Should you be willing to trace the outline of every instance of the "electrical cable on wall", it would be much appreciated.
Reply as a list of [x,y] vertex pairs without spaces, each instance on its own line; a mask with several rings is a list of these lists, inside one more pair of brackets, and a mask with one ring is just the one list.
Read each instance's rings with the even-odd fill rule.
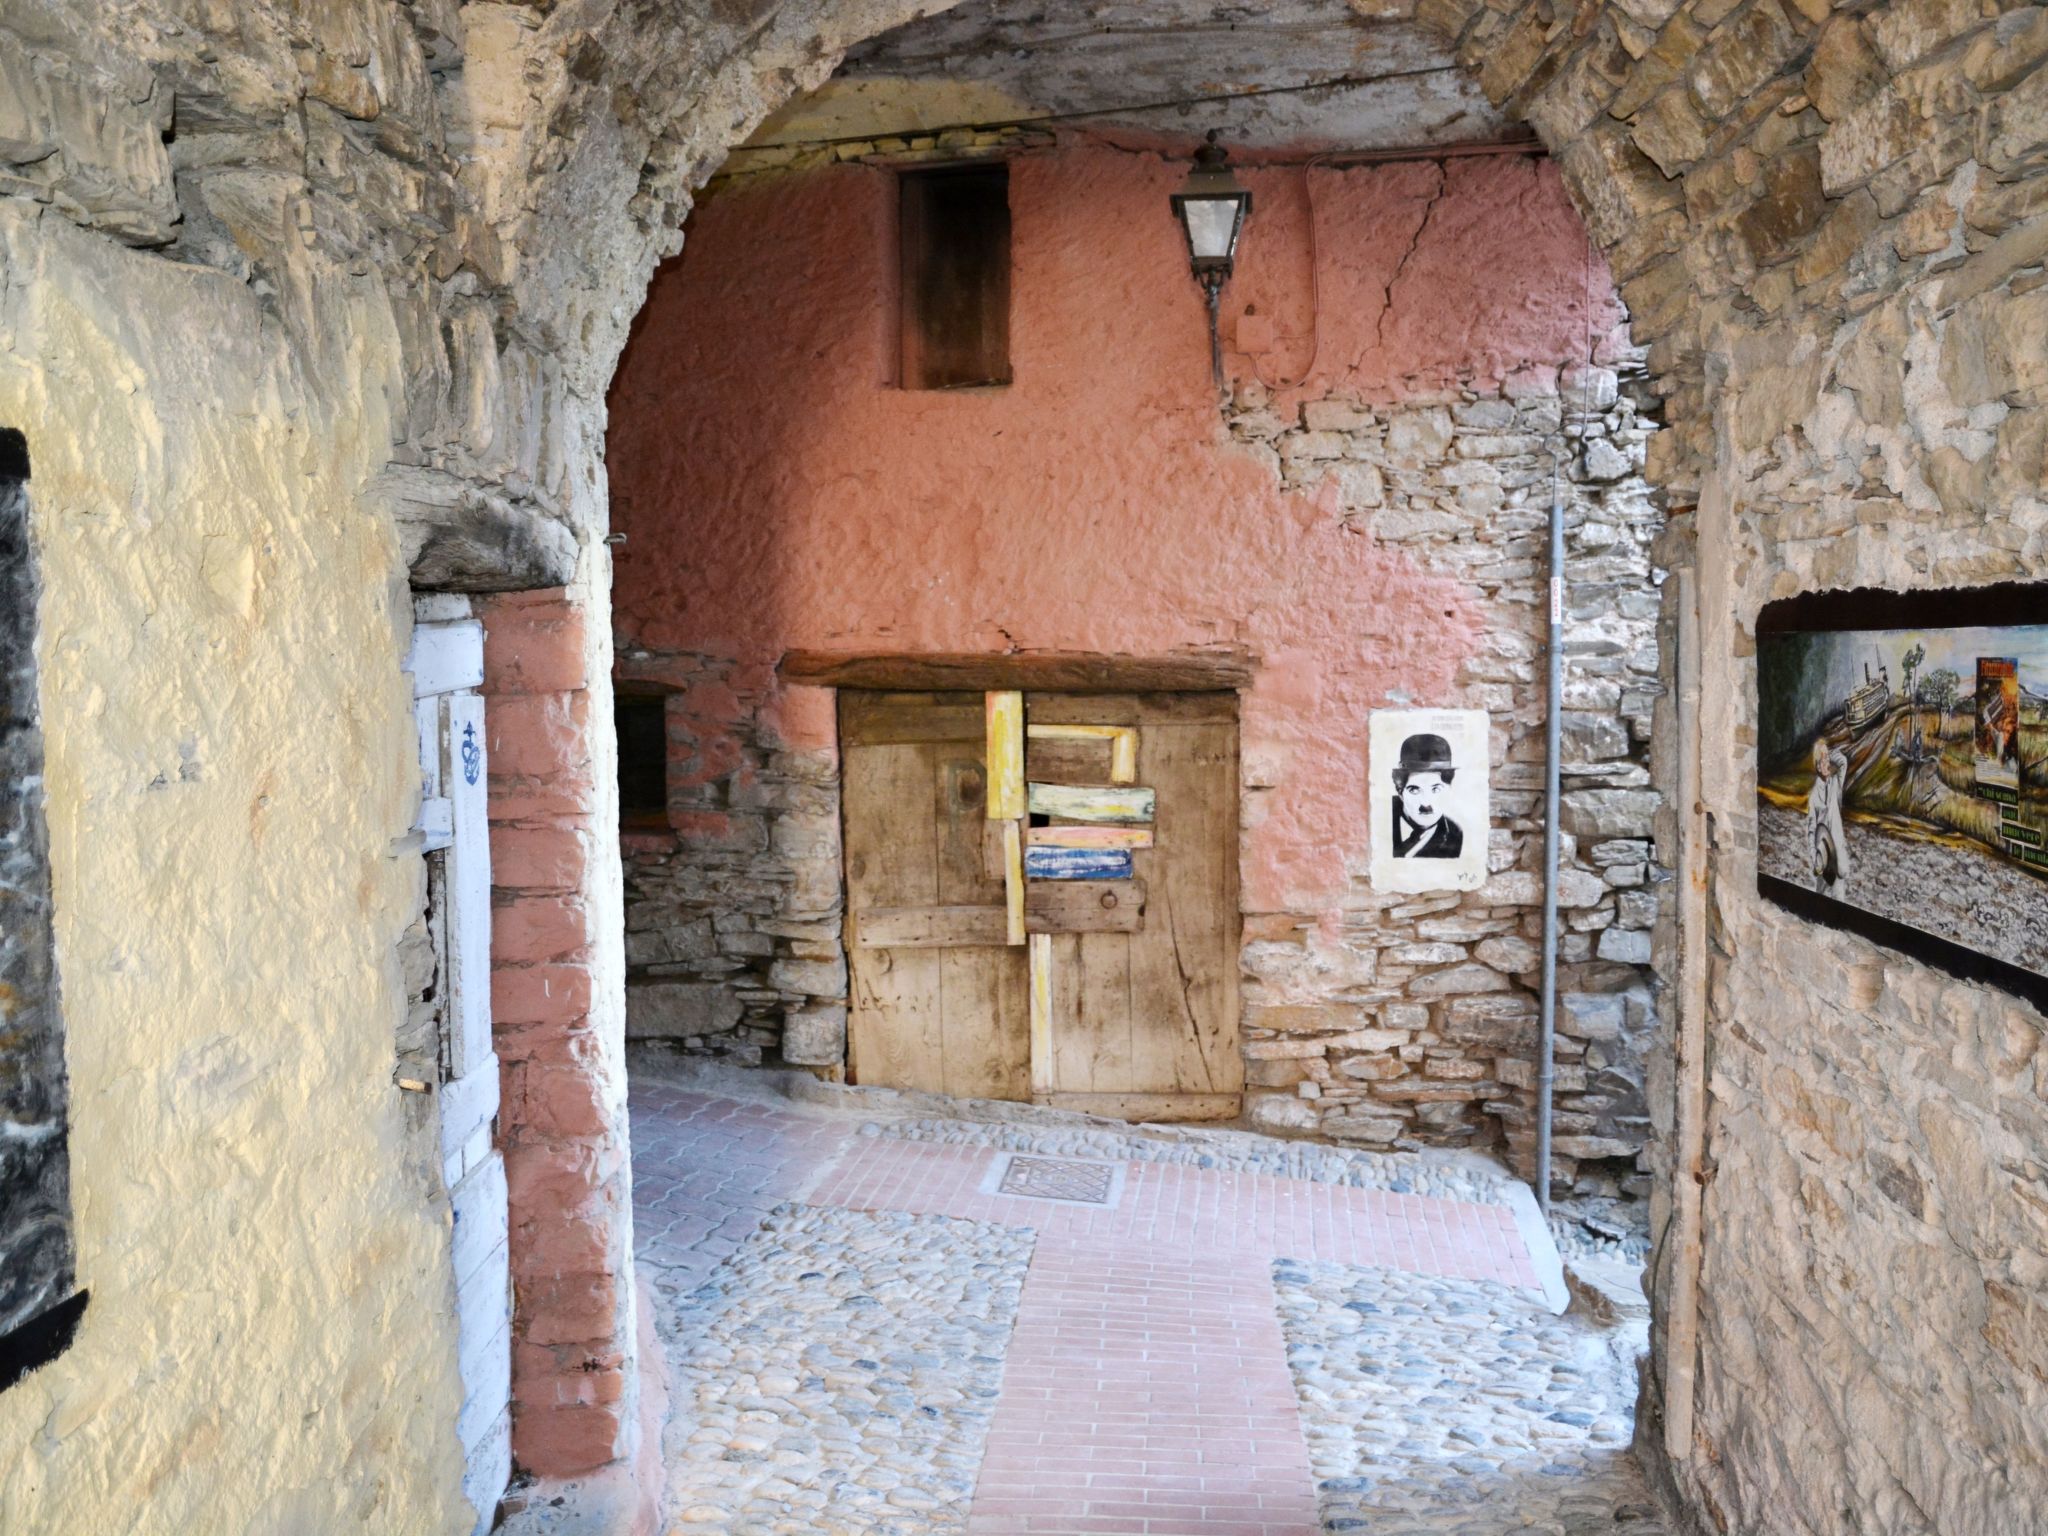
[[[1301,169],[1303,195],[1307,205],[1309,242],[1309,269],[1311,292],[1311,347],[1307,363],[1293,380],[1281,382],[1267,379],[1260,367],[1258,357],[1250,351],[1239,351],[1249,362],[1255,380],[1270,390],[1294,389],[1304,384],[1313,373],[1320,354],[1320,304],[1317,212],[1310,173],[1320,163],[1328,161],[1334,152],[1324,152],[1304,162]],[[1299,341],[1299,335],[1281,338],[1289,342]]]

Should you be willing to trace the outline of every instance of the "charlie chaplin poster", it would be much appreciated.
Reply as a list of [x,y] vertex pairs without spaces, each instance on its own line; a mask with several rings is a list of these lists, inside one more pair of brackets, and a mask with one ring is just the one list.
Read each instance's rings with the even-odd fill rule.
[[1371,716],[1369,807],[1372,819],[1371,881],[1375,890],[1400,893],[1476,889],[1486,879],[1489,814],[1487,715],[1482,711],[1384,709]]
[[[2007,970],[2048,978],[2048,625],[1967,622],[2000,615],[1988,601],[1962,598],[1951,615],[1966,622],[1827,627],[1795,612],[1796,626],[1758,623],[1758,870],[1760,890],[1805,915],[1847,926],[1953,969],[2028,992]],[[1873,602],[1876,619],[1920,616]],[[2037,619],[2044,610],[2039,595],[2020,612]],[[2001,969],[1962,963],[1971,953]],[[1824,898],[1829,910],[1809,909],[1812,897]]]

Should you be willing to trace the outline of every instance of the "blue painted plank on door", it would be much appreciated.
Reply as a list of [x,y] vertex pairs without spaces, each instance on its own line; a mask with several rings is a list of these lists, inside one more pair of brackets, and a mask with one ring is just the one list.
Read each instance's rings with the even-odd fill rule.
[[1027,879],[1066,880],[1096,880],[1133,878],[1133,855],[1128,849],[1098,849],[1033,846],[1025,848],[1025,872]]

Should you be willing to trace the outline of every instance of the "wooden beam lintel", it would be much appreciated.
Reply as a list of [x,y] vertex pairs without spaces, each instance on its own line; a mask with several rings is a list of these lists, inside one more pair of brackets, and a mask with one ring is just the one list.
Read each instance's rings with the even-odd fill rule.
[[1254,657],[1242,650],[1186,651],[1157,657],[1040,652],[1001,654],[951,653],[900,655],[799,650],[785,653],[777,670],[786,682],[835,687],[892,690],[1024,690],[1049,692],[1184,691],[1233,691],[1250,686],[1255,668]]

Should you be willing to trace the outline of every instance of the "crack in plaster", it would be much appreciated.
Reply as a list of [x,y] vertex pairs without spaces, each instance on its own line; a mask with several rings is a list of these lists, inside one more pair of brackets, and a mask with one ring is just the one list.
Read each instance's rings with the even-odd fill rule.
[[[1406,249],[1399,258],[1384,287],[1382,306],[1374,322],[1374,352],[1384,348],[1384,324],[1393,307],[1393,291],[1419,247],[1435,210],[1445,195],[1448,185],[1448,172],[1441,163],[1435,163],[1436,185],[1423,209],[1422,215]],[[1354,371],[1362,366],[1365,352],[1361,352],[1354,361]]]

